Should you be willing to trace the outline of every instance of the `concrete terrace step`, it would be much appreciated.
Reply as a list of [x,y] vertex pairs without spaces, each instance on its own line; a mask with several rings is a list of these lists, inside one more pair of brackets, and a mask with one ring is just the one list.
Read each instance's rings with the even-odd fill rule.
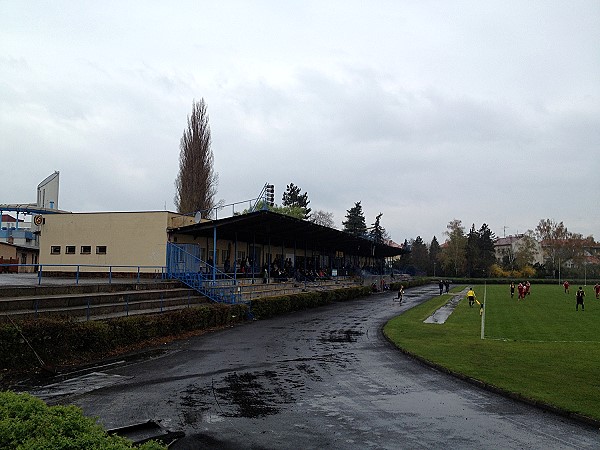
[[[118,312],[109,313],[105,314],[96,314],[92,317],[90,317],[90,320],[104,320],[122,317],[140,316],[144,315],[157,314],[185,309],[191,307],[198,306],[193,304],[189,306],[185,305],[165,306],[161,308],[152,308],[135,310],[131,310],[126,314]],[[86,317],[81,317],[76,320],[82,321],[86,320]]]
[[[210,301],[204,297],[200,296],[189,297],[188,296],[161,298],[127,301],[125,300],[116,302],[95,304],[92,302],[81,305],[58,308],[40,308],[36,310],[27,309],[10,311],[10,317],[17,320],[32,319],[43,317],[70,317],[79,320],[85,320],[89,317],[90,319],[97,320],[101,318],[116,317],[122,317],[128,315],[161,312],[185,308],[209,303]],[[0,316],[0,321],[7,321],[6,316]]]
[[63,294],[27,296],[19,296],[10,298],[0,297],[0,312],[9,312],[15,310],[49,310],[58,308],[65,309],[63,308],[75,307],[89,304],[112,303],[129,300],[134,301],[176,297],[182,297],[186,295],[190,297],[196,297],[201,295],[194,290],[188,287],[183,288],[159,289],[150,289],[135,291],[129,290],[112,292]]
[[164,281],[137,283],[133,282],[127,283],[117,282],[110,284],[108,282],[92,284],[74,284],[76,283],[61,285],[0,286],[0,298],[27,297],[75,294],[89,294],[98,293],[121,292],[152,290],[164,290],[184,286],[178,281],[168,280]]
[[[168,280],[159,282],[34,286],[0,287],[0,322],[8,321],[7,314],[16,319],[33,319],[43,317],[70,317],[76,320],[94,320],[138,314],[151,314],[184,308],[195,305],[210,303],[208,298],[180,282]],[[342,288],[360,285],[354,280],[321,280],[313,282],[300,282],[294,281],[262,283],[258,278],[253,285],[250,279],[244,279],[242,283],[237,284],[225,283],[221,287],[227,292],[241,294],[237,301],[248,302],[258,298]]]

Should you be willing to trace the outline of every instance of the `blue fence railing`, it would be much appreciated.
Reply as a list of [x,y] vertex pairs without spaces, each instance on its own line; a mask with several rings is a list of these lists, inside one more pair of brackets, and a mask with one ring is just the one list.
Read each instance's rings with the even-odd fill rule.
[[[5,273],[17,274],[20,276],[35,276],[39,285],[41,285],[45,276],[49,279],[63,278],[68,277],[74,280],[75,284],[79,284],[80,280],[84,278],[91,273],[95,274],[93,280],[102,280],[97,274],[105,274],[107,282],[111,284],[116,276],[123,279],[126,274],[129,279],[133,278],[139,283],[142,278],[147,279],[158,279],[162,280],[166,278],[166,266],[106,265],[78,264],[0,264],[0,274]],[[46,272],[51,273],[51,275],[45,275]]]
[[237,284],[236,279],[221,271],[215,266],[208,263],[200,259],[196,252],[197,246],[182,244],[176,244],[167,242],[167,259],[166,274],[167,278],[177,279],[213,301],[221,303],[240,303],[242,299],[240,286]]

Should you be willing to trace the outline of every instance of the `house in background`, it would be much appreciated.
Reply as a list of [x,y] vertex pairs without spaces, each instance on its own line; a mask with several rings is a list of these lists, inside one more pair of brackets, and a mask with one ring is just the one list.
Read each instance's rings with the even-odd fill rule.
[[[23,246],[12,243],[9,238],[9,242],[0,242],[0,273],[32,273],[37,270],[38,258],[38,249],[28,246]],[[19,263],[22,266],[11,266]]]
[[[494,245],[496,260],[500,263],[513,263],[519,250],[524,243],[525,234],[516,235],[499,238],[495,241]],[[542,264],[544,263],[544,257],[541,244],[537,241],[535,241],[535,247],[533,264],[537,263]]]

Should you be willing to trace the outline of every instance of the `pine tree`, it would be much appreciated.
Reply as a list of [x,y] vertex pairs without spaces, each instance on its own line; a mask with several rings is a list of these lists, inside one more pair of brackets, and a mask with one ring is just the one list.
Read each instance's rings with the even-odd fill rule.
[[387,240],[389,240],[389,236],[385,229],[381,224],[381,218],[383,213],[378,214],[376,217],[375,221],[372,225],[369,235],[373,241],[379,244],[383,243]]
[[426,245],[420,236],[416,236],[418,237],[412,242],[411,248],[412,258],[412,263],[415,267],[417,273],[426,273],[428,269],[429,263],[429,259],[428,250]]
[[297,186],[292,183],[286,186],[286,190],[282,196],[282,206],[299,207],[305,209],[304,215],[304,219],[308,219],[310,216],[311,208],[307,207],[310,202],[307,193],[301,194],[301,189]]
[[366,234],[367,230],[365,218],[362,209],[361,203],[359,200],[351,209],[347,210],[346,221],[342,221],[343,230],[356,236],[363,236]]
[[[435,276],[441,273],[442,271],[441,267],[439,263],[439,257],[441,250],[439,243],[436,236],[434,236],[429,246],[429,269],[428,273]],[[436,268],[438,269],[436,272]]]
[[481,263],[481,276],[485,277],[489,275],[491,266],[496,263],[496,256],[494,244],[496,240],[496,236],[488,226],[484,222],[478,232],[480,241],[479,241]]

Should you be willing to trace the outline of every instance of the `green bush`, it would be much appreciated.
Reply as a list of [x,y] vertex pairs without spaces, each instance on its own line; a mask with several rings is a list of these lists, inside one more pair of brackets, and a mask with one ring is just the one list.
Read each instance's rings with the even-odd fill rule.
[[26,342],[16,328],[10,324],[0,325],[0,367],[15,370],[30,370],[38,366],[39,362],[27,342],[33,347],[44,362],[54,365],[102,356],[123,348],[161,337],[174,336],[186,332],[228,325],[245,320],[248,309],[247,305],[233,305],[211,304],[155,315],[125,317],[103,321],[78,322],[71,319],[38,319],[19,323],[19,327],[27,340]]
[[322,306],[337,301],[344,301],[366,296],[370,294],[370,287],[352,287],[334,290],[315,292],[308,292],[297,294],[272,297],[266,297],[253,300],[251,307],[252,312],[257,319],[265,319],[295,311]]
[[134,448],[132,442],[122,437],[108,434],[95,420],[85,417],[80,409],[74,406],[48,406],[43,401],[28,394],[18,394],[10,391],[0,392],[0,448],[26,450],[56,450],[97,449],[120,450],[132,449],[153,450],[166,449],[167,447],[155,442],[148,442]]

